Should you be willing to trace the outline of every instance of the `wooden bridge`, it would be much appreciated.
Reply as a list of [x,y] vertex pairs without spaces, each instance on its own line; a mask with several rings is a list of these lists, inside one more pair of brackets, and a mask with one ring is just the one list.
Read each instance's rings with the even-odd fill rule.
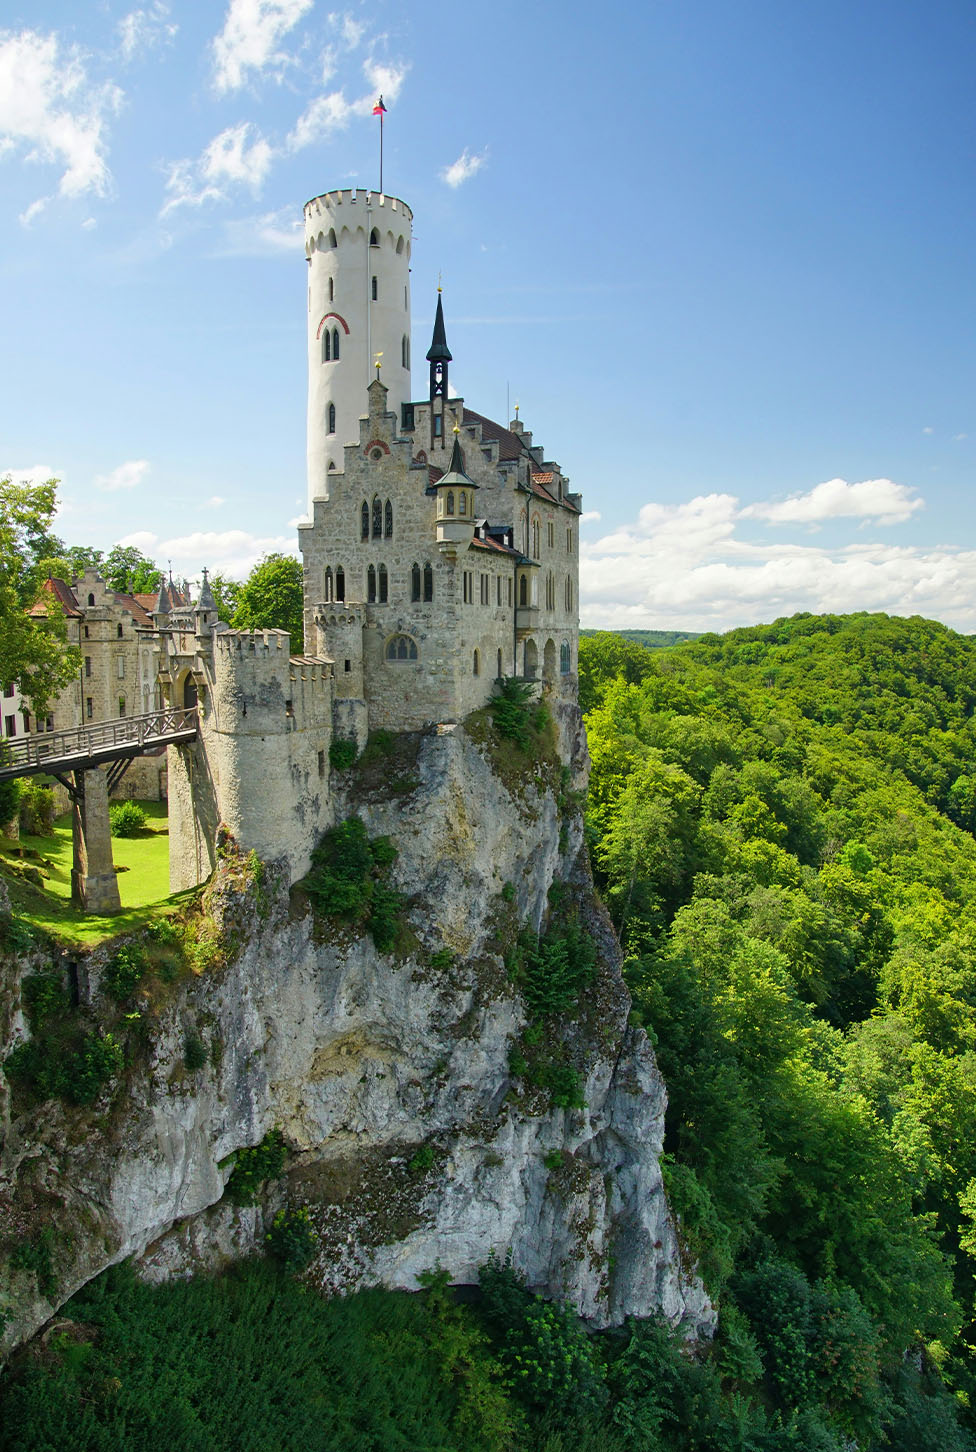
[[[198,727],[196,708],[165,708],[145,715],[124,717],[60,731],[35,734],[14,740],[7,739],[0,748],[0,781],[44,772],[59,779],[65,772],[87,771],[108,763],[127,764],[136,756],[160,753],[166,746],[188,743],[196,738]],[[122,773],[109,770],[110,788]]]
[[136,756],[161,754],[167,746],[193,743],[199,728],[196,708],[165,709],[143,715],[98,722],[62,731],[42,733],[0,743],[0,781],[42,773],[55,777],[67,790],[73,803],[73,843],[72,900],[89,912],[112,913],[121,909],[119,891],[112,859],[108,795]]

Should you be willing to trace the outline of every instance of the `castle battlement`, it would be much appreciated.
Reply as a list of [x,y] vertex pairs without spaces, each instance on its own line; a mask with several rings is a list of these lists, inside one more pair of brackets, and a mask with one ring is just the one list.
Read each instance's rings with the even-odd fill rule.
[[305,204],[304,213],[307,222],[343,205],[355,206],[361,204],[365,207],[387,209],[391,212],[401,214],[409,224],[412,219],[412,211],[407,204],[397,197],[368,189],[351,188],[333,190],[312,199]]
[[229,629],[214,635],[214,641],[217,651],[222,655],[243,654],[269,654],[284,655],[287,659],[290,649],[290,638],[288,632],[277,629],[251,630],[237,630]]

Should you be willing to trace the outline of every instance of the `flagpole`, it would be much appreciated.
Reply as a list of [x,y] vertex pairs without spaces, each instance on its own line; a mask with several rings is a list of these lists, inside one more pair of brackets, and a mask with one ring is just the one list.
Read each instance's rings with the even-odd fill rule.
[[380,194],[383,195],[383,126],[384,114],[381,109],[380,116],[380,182],[379,186]]

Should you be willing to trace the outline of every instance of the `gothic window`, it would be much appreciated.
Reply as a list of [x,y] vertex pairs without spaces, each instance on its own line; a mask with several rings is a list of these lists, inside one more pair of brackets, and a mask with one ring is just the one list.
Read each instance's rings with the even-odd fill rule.
[[519,580],[519,607],[527,607],[527,576],[523,573]]
[[322,361],[327,362],[331,361],[331,335],[330,330],[326,328],[323,333],[322,340]]
[[453,491],[449,491],[447,495],[447,500],[446,511],[448,515],[453,515],[455,511],[455,500]]
[[328,236],[328,244],[329,248],[336,248],[337,242],[336,234],[334,229],[330,229]]
[[424,567],[423,576],[423,598],[425,602],[431,602],[433,599],[433,576],[431,564],[426,563]]
[[337,602],[345,602],[345,578],[343,566],[337,566],[335,574],[335,598]]
[[539,558],[540,552],[540,526],[538,518],[532,520],[532,554],[534,558]]
[[480,673],[480,655],[478,649],[475,649],[473,653],[473,675],[477,677]]
[[386,538],[392,538],[393,532],[393,510],[391,501],[387,500],[385,504],[384,519],[384,530]]
[[93,593],[89,593],[88,598],[88,606],[95,606],[95,597]]
[[378,300],[378,280],[376,275],[373,275],[371,279],[371,299],[374,301]]
[[458,509],[460,515],[465,515],[467,512],[467,493],[463,490],[459,492],[459,502]]
[[331,602],[333,598],[333,577],[331,567],[325,568],[324,589],[324,601]]
[[379,603],[387,603],[388,599],[388,574],[385,564],[380,564],[379,569]]
[[404,248],[404,238],[402,234],[398,238],[396,246],[397,255],[402,255]]
[[416,644],[410,637],[401,634],[391,637],[386,647],[386,660],[392,662],[415,661],[419,658]]
[[331,435],[336,433],[336,409],[334,404],[330,402],[328,409],[328,433]]
[[373,538],[381,538],[383,526],[383,514],[382,503],[378,496],[375,496],[373,501],[372,510],[372,532]]
[[421,598],[421,572],[419,564],[414,563],[411,572],[411,598],[412,602],[419,602]]
[[334,328],[332,332],[332,356],[334,361],[338,361],[340,354],[340,337],[338,328]]
[[376,600],[376,570],[374,565],[370,564],[367,571],[367,601],[374,604]]
[[370,514],[368,502],[364,500],[361,509],[361,538],[368,541],[370,532]]
[[402,337],[401,344],[402,365],[405,369],[410,367],[409,348],[409,341],[405,333]]
[[526,511],[522,510],[519,517],[520,529],[520,533],[522,537],[522,549],[524,553],[528,553],[528,523]]
[[380,247],[380,241],[378,229],[374,228],[371,230],[369,242],[370,247]]
[[571,666],[570,647],[568,643],[563,642],[560,647],[560,670],[561,674],[565,675],[570,673]]

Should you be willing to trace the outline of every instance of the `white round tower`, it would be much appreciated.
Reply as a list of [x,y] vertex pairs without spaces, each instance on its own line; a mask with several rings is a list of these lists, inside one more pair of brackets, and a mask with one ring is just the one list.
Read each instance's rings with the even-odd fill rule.
[[308,317],[308,430],[307,437],[309,513],[313,499],[328,497],[328,474],[343,469],[343,445],[359,441],[359,418],[367,412],[367,387],[374,377],[377,354],[381,354],[381,378],[388,391],[388,408],[399,416],[402,403],[410,401],[410,297],[409,276],[412,212],[403,201],[385,194],[359,189],[331,191],[308,202],[304,209],[307,259],[309,264]]

